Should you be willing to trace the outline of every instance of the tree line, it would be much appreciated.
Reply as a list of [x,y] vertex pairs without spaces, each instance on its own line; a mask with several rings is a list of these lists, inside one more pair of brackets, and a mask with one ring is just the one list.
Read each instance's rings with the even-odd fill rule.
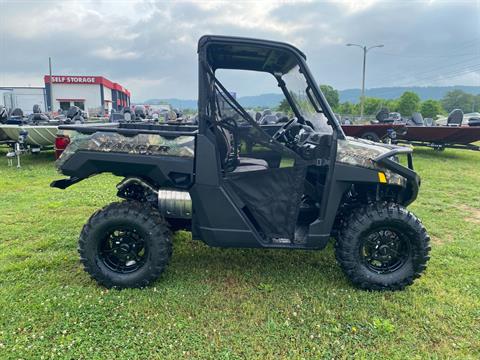
[[[475,112],[480,112],[480,94],[476,95],[470,94],[460,90],[451,90],[440,100],[429,100],[421,101],[420,97],[414,92],[408,91],[404,92],[398,99],[386,99],[370,97],[365,97],[364,110],[364,115],[375,115],[381,108],[386,107],[392,112],[398,112],[403,116],[410,116],[415,112],[420,112],[424,118],[435,118],[441,115],[445,115],[455,109],[461,109],[464,113]],[[331,86],[327,85],[320,85],[321,89],[331,107],[336,113],[344,115],[360,115],[360,104],[355,104],[348,102],[340,103],[338,91]]]

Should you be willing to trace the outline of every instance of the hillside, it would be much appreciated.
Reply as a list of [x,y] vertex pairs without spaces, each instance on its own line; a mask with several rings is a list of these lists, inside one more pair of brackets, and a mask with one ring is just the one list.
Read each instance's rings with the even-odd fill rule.
[[[264,107],[271,108],[276,107],[283,98],[283,94],[275,94],[264,94],[252,96],[239,97],[238,100],[242,106],[250,108],[255,107]],[[195,109],[197,106],[197,101],[190,99],[183,99],[172,98],[168,99],[149,99],[143,102],[145,104],[170,104],[173,108],[184,109]]]
[[[366,90],[366,96],[390,99],[398,98],[406,91],[412,91],[418,94],[422,100],[431,99],[438,100],[444,97],[447,92],[457,89],[476,95],[480,93],[480,86],[465,86],[460,85],[456,86],[446,86],[408,87],[390,87],[372,88]],[[271,93],[249,96],[238,97],[238,101],[242,106],[250,108],[256,107],[273,108],[277,106],[283,98],[282,94]],[[146,104],[170,104],[172,107],[182,109],[195,109],[198,101],[190,99],[180,99],[172,98],[170,99],[150,99],[143,102]],[[340,102],[348,101],[352,103],[358,103],[360,95],[360,89],[347,89],[343,90],[339,90]]]
[[[446,86],[408,87],[386,87],[366,89],[366,96],[387,99],[394,99],[400,97],[404,91],[412,91],[418,94],[422,100],[432,99],[435,100],[439,100],[443,98],[447,92],[458,89],[475,95],[480,94],[480,86],[465,86],[459,85],[457,86]],[[361,91],[360,89],[344,89],[346,90],[339,90],[340,100],[342,102],[348,101],[352,103],[358,103]]]

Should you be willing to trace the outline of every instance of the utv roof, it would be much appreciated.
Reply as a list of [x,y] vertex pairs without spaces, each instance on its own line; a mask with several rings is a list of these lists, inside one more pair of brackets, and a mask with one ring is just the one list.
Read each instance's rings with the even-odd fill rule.
[[268,72],[272,73],[277,72],[285,73],[298,63],[299,59],[306,60],[305,54],[295,47],[286,43],[274,41],[249,38],[211,35],[205,35],[200,38],[198,44],[198,50],[199,54],[205,47],[208,64],[214,69],[239,69]]

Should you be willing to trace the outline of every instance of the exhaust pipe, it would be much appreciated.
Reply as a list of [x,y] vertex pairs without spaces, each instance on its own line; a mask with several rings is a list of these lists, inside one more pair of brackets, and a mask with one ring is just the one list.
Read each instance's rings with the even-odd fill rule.
[[[191,219],[192,215],[192,204],[189,192],[183,191],[161,189],[157,190],[147,182],[142,179],[135,177],[130,177],[125,179],[119,184],[117,186],[118,191],[117,195],[123,198],[133,198],[138,200],[150,202],[152,205],[156,205],[162,215],[166,218]],[[135,185],[139,186],[143,189],[139,195],[138,190],[134,190]]]
[[158,207],[160,211],[165,218],[172,218],[191,219],[192,215],[192,204],[190,196],[187,191],[165,190],[160,189],[158,192]]

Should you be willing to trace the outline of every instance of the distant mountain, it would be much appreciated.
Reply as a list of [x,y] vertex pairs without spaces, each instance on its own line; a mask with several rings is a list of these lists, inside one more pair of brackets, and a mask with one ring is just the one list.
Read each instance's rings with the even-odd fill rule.
[[269,94],[263,94],[255,96],[249,96],[239,97],[238,100],[241,105],[248,108],[263,107],[270,108],[274,108],[278,106],[280,102],[284,99],[284,94],[277,94],[271,93]]
[[[480,86],[464,86],[460,85],[458,86],[446,86],[408,87],[387,87],[366,89],[366,96],[387,99],[393,99],[398,98],[406,91],[412,91],[418,94],[421,99],[424,100],[430,99],[439,100],[443,98],[447,92],[458,89],[475,95],[480,94]],[[359,102],[361,91],[360,89],[348,89],[339,91],[340,98],[340,102],[347,102],[355,103]]]
[[[432,99],[439,100],[448,92],[454,90],[459,89],[475,95],[480,94],[480,86],[460,86],[446,86],[408,87],[392,87],[372,88],[366,90],[366,96],[388,99],[393,99],[398,98],[406,91],[412,91],[418,94],[422,100]],[[259,95],[240,97],[237,99],[242,106],[249,108],[261,107],[266,108],[276,108],[283,98],[283,94],[268,93]],[[170,99],[150,99],[143,102],[146,104],[170,104],[173,108],[184,109],[197,109],[197,101],[172,98]],[[358,103],[360,96],[360,89],[346,89],[339,91],[340,102],[348,101],[352,103]]]
[[168,99],[150,99],[143,102],[145,104],[159,105],[168,104],[173,108],[182,109],[196,109],[197,107],[197,101],[195,100],[188,100],[181,99],[172,98]]
[[[248,108],[261,107],[273,108],[277,106],[283,98],[283,94],[263,94],[254,96],[250,96],[240,97],[237,99],[241,105]],[[187,100],[172,98],[170,99],[150,99],[143,102],[145,104],[159,105],[160,104],[170,104],[173,108],[184,109],[197,109],[197,100]]]

